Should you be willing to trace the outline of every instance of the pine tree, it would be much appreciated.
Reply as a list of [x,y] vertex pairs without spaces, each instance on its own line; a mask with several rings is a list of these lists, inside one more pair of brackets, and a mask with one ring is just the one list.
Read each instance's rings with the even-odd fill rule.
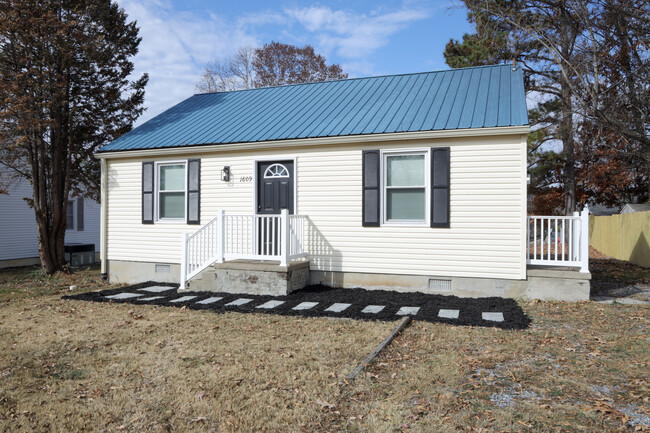
[[144,88],[148,79],[146,74],[134,81],[129,81],[135,65],[129,60],[137,53],[140,40],[135,22],[128,22],[125,12],[109,0],[3,0],[0,4],[0,163],[4,171],[17,174],[29,180],[33,188],[32,205],[36,216],[41,264],[48,274],[65,269],[64,246],[67,202],[71,192],[98,198],[99,165],[92,155],[98,148],[131,129],[133,123],[143,111]]

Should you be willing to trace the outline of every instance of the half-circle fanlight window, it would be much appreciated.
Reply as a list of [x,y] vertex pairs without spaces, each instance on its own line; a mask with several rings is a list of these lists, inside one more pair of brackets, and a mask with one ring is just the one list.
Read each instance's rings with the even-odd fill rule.
[[265,170],[264,174],[264,178],[286,178],[290,176],[288,171],[286,167],[282,164],[277,163],[271,165]]

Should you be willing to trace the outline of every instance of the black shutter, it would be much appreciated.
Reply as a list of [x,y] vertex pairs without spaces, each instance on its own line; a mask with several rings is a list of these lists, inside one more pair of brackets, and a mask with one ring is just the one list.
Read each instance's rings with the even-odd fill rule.
[[78,198],[77,201],[77,231],[84,231],[84,199],[82,198]]
[[187,182],[188,187],[187,191],[188,195],[187,200],[187,224],[200,224],[200,159],[188,159]]
[[380,153],[377,149],[372,151],[363,151],[362,155],[363,177],[362,181],[363,185],[362,210],[362,226],[367,227],[379,227],[380,223]]
[[153,224],[154,206],[154,162],[142,162],[142,224]]
[[431,148],[431,227],[436,228],[450,228],[450,222],[450,148]]

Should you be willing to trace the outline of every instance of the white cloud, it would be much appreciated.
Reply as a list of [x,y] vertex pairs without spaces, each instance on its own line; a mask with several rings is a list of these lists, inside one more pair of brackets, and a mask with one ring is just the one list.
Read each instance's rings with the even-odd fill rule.
[[134,75],[139,76],[146,71],[150,77],[145,94],[145,104],[147,110],[138,122],[138,125],[193,94],[195,83],[199,78],[205,64],[217,58],[231,54],[241,45],[257,45],[257,38],[247,32],[240,26],[233,25],[216,14],[202,14],[174,11],[170,5],[156,0],[124,0],[119,3],[125,10],[131,20],[136,20],[142,38],[137,55],[134,59],[136,69]]
[[206,63],[234,53],[238,47],[245,45],[257,45],[274,40],[302,45],[311,44],[331,61],[330,54],[334,53],[345,70],[353,76],[376,74],[372,55],[389,43],[391,36],[414,22],[429,17],[429,11],[407,1],[397,10],[376,9],[367,13],[361,13],[350,10],[337,10],[320,6],[279,10],[263,10],[234,17],[226,17],[207,11],[184,12],[175,10],[169,0],[118,0],[131,20],[137,21],[142,39],[138,55],[134,58],[136,78],[146,71],[150,77],[145,94],[145,105],[147,110],[137,123],[142,123],[191,95]]
[[399,10],[390,12],[373,11],[368,14],[355,12],[348,10],[333,10],[328,7],[314,6],[306,8],[295,8],[285,9],[285,13],[299,22],[309,31],[317,34],[319,46],[326,50],[334,52],[339,56],[359,62],[366,60],[370,55],[389,43],[390,36],[407,27],[412,22],[427,18],[430,14],[426,9],[403,7]]

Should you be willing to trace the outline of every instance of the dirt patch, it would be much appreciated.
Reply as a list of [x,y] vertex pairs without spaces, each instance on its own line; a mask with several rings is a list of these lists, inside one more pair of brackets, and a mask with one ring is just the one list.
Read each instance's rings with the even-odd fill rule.
[[590,247],[590,271],[592,275],[591,286],[591,297],[595,299],[609,299],[614,300],[622,298],[628,298],[643,301],[650,301],[650,268],[645,268],[628,262],[607,257]]

